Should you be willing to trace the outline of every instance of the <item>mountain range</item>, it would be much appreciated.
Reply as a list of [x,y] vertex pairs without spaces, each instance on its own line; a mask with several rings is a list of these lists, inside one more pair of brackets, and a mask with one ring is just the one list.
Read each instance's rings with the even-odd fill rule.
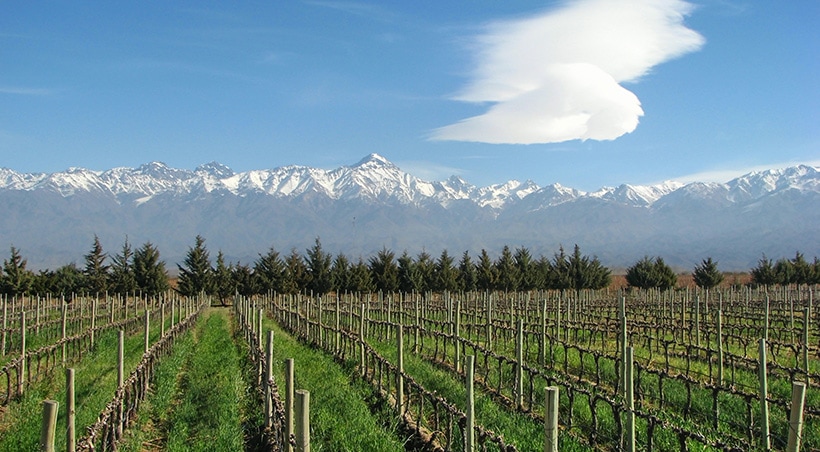
[[300,166],[238,172],[214,161],[192,170],[174,169],[160,162],[103,171],[75,168],[53,173],[23,173],[0,168],[0,246],[16,246],[33,268],[53,268],[73,262],[81,266],[96,234],[109,254],[117,253],[126,239],[135,247],[149,241],[158,247],[170,269],[180,262],[199,233],[214,256],[219,249],[233,262],[251,263],[272,246],[284,254],[295,248],[301,255],[319,237],[326,251],[366,258],[383,247],[415,255],[424,249],[436,258],[445,248],[454,256],[468,250],[474,257],[482,248],[496,256],[504,245],[528,248],[533,255],[552,256],[562,246],[570,250],[577,243],[584,254],[594,255],[611,268],[625,268],[644,256],[660,256],[683,272],[710,256],[725,270],[748,270],[764,255],[772,258],[791,257],[799,250],[810,259],[820,254],[820,169],[805,165],[749,173],[725,183],[682,183],[671,181],[648,186],[624,185],[587,192],[555,184],[542,187],[531,181],[512,181],[480,188],[455,175],[444,181],[425,181],[407,173],[379,154],[371,154],[354,165],[329,170]]

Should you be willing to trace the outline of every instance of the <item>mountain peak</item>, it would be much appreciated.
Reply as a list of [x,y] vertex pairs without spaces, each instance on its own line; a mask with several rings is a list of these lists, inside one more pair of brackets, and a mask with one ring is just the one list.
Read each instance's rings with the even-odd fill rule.
[[376,153],[372,153],[367,156],[354,165],[355,168],[366,167],[396,166],[394,164],[384,157]]
[[218,179],[224,179],[232,176],[235,174],[232,169],[227,166],[222,164],[215,161],[214,161],[198,166],[195,170],[195,172],[200,173],[204,173],[212,176]]

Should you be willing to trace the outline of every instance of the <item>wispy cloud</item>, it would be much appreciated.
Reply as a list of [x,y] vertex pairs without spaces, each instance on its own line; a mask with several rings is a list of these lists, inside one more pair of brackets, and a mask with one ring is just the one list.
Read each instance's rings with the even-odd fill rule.
[[304,2],[310,5],[333,9],[339,11],[350,14],[365,17],[384,22],[392,21],[395,17],[395,15],[377,4],[372,4],[363,2],[331,0],[313,0]]
[[40,88],[20,87],[0,86],[0,94],[20,95],[29,96],[44,96],[49,95],[53,92],[48,89]]
[[773,169],[780,169],[800,165],[806,165],[820,168],[820,160],[812,160],[808,161],[792,161],[742,167],[731,169],[713,169],[685,175],[673,178],[673,180],[684,183],[697,182],[713,182],[724,183],[736,178],[752,172]]
[[406,172],[415,176],[420,179],[428,181],[440,181],[445,180],[454,175],[463,176],[466,171],[459,168],[442,165],[427,161],[412,160],[396,161],[396,165]]
[[476,40],[476,65],[468,84],[454,99],[466,102],[493,103],[486,113],[434,130],[431,139],[444,140],[524,144],[559,142],[577,139],[612,140],[635,129],[643,112],[639,99],[620,83],[637,81],[656,65],[700,48],[705,41],[700,34],[684,26],[683,19],[694,7],[682,0],[578,0],[535,17],[490,24]]

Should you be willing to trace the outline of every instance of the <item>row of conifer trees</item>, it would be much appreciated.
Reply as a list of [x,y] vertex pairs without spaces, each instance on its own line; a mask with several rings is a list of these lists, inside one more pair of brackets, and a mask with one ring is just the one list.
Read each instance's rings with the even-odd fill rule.
[[[249,295],[272,292],[283,293],[311,292],[317,294],[332,292],[395,292],[520,291],[558,289],[582,290],[605,288],[611,283],[611,271],[600,263],[597,257],[584,256],[577,244],[569,255],[561,248],[550,258],[544,256],[534,257],[527,248],[505,246],[496,260],[484,249],[475,257],[465,250],[458,260],[445,249],[437,258],[424,251],[414,256],[404,252],[399,256],[385,247],[366,260],[362,257],[352,260],[341,252],[335,256],[323,250],[319,237],[303,256],[295,249],[285,256],[272,247],[252,264],[228,263],[220,250],[213,264],[203,236],[197,236],[178,269],[177,291],[185,295],[208,293],[225,299],[236,293]],[[19,250],[13,247],[0,272],[0,293],[13,296],[23,294],[131,294],[138,293],[151,296],[166,292],[170,287],[168,273],[157,248],[148,241],[134,251],[127,239],[118,253],[108,256],[96,235],[91,250],[85,256],[83,269],[71,263],[56,270],[28,271]],[[820,284],[820,261],[808,262],[799,251],[793,259],[781,259],[774,262],[764,256],[751,272],[752,283],[760,285],[789,284]],[[628,268],[625,276],[629,287],[669,289],[676,288],[678,275],[660,257],[652,258],[646,256]],[[699,287],[710,288],[719,285],[725,277],[711,257],[704,260],[692,270],[693,279]]]

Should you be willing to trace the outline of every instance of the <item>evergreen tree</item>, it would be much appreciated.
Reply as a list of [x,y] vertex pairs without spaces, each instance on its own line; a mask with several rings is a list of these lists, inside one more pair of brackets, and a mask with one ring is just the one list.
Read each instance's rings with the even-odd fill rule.
[[374,281],[376,289],[385,293],[397,292],[398,286],[398,268],[395,261],[395,254],[384,246],[377,254],[369,260],[369,264],[372,280]]
[[33,278],[32,291],[40,295],[50,294],[56,297],[62,296],[71,297],[72,294],[79,293],[84,289],[83,284],[84,282],[83,273],[74,263],[59,267],[56,271],[46,270],[42,270]]
[[630,286],[644,289],[651,288],[658,288],[662,290],[667,290],[673,288],[677,282],[677,276],[671,268],[667,266],[661,257],[657,257],[653,262],[647,255],[635,264],[627,269],[626,280]]
[[25,295],[29,293],[33,283],[34,278],[34,274],[30,271],[26,269],[27,261],[23,259],[18,249],[12,246],[9,260],[4,260],[2,278],[0,278],[0,292],[11,297]]
[[528,291],[535,289],[538,283],[534,265],[531,255],[528,249],[524,247],[518,247],[513,257],[514,262],[518,276],[519,286],[519,290]]
[[212,275],[212,281],[213,293],[219,298],[221,305],[226,306],[226,300],[235,294],[237,287],[234,280],[232,268],[225,263],[224,255],[220,249],[217,256],[216,266]]
[[499,258],[495,264],[497,278],[496,283],[496,289],[511,292],[517,291],[520,285],[520,275],[512,253],[509,246],[505,245]]
[[469,292],[477,290],[478,276],[476,268],[467,250],[463,254],[458,267],[458,286],[460,290]]
[[365,263],[361,257],[360,257],[357,263],[352,266],[350,270],[350,285],[351,291],[359,293],[369,293],[374,290],[375,286],[372,280],[371,271],[369,267]]
[[795,282],[796,272],[793,264],[790,260],[783,258],[776,260],[774,267],[774,272],[776,276],[776,284],[787,285]]
[[204,244],[205,240],[201,235],[197,235],[195,239],[195,246],[189,249],[184,261],[184,265],[178,265],[179,273],[177,290],[183,295],[188,296],[195,296],[202,293],[209,294],[213,293],[213,280],[212,269],[209,257],[209,253]]
[[796,252],[795,258],[791,260],[794,276],[793,282],[799,285],[810,284],[813,279],[813,269],[811,264],[806,261],[804,256],[801,252]]
[[109,276],[108,271],[109,267],[105,263],[106,255],[103,251],[103,248],[97,235],[95,235],[93,245],[91,251],[84,256],[85,260],[85,268],[83,272],[85,283],[85,287],[91,295],[105,293],[108,289]]
[[283,282],[283,293],[296,294],[306,290],[310,282],[310,275],[302,257],[294,247],[285,262],[285,270]]
[[420,284],[418,292],[423,294],[433,290],[434,288],[434,284],[435,264],[433,261],[431,256],[425,251],[421,251],[417,257],[415,263],[415,267],[418,274],[418,280]]
[[284,282],[286,269],[278,251],[272,246],[265,255],[261,255],[254,265],[254,274],[257,293],[264,294],[269,292],[284,293]]
[[774,266],[771,260],[764,255],[758,262],[757,267],[751,269],[752,282],[758,285],[767,286],[773,285],[778,283],[778,276],[775,271]]
[[145,295],[153,297],[165,292],[169,289],[168,277],[164,262],[160,260],[160,254],[157,248],[148,241],[143,246],[137,249],[134,253],[133,261],[134,273],[137,289]]
[[569,257],[567,264],[569,270],[568,279],[570,283],[570,288],[574,289],[578,291],[586,289],[600,289],[609,285],[611,279],[610,275],[610,271],[603,266],[596,257],[590,260],[590,258],[581,254],[580,247],[576,244],[574,250],[573,255]]
[[256,293],[257,293],[254,275],[251,268],[247,265],[238,263],[231,268],[231,275],[233,283],[237,293],[243,296],[248,297]]
[[120,253],[116,254],[112,259],[112,264],[110,268],[109,281],[109,287],[114,293],[125,296],[134,292],[137,290],[137,284],[135,278],[132,260],[134,254],[126,236],[126,238]]
[[552,288],[552,282],[553,274],[552,265],[549,258],[543,255],[541,255],[534,265],[538,276],[537,279],[538,282],[537,289],[542,290],[547,290]]
[[352,291],[350,280],[350,263],[346,256],[342,253],[340,253],[334,258],[331,273],[332,289],[338,294],[348,291]]
[[458,273],[454,265],[454,261],[445,248],[440,256],[435,265],[435,289],[441,292],[452,292],[458,290]]
[[309,289],[313,291],[314,295],[319,296],[324,295],[332,289],[332,284],[331,265],[332,259],[331,255],[323,251],[318,236],[315,240],[315,244],[312,248],[307,250],[307,257],[306,261],[310,280]]
[[413,259],[405,249],[401,257],[398,258],[398,281],[399,291],[406,293],[419,292],[423,284],[416,266]]
[[697,286],[703,289],[711,289],[719,285],[723,281],[724,277],[723,273],[718,270],[717,263],[713,261],[711,257],[706,258],[708,259],[703,260],[700,264],[695,266],[693,273],[693,278]]
[[571,266],[568,258],[562,246],[560,246],[558,251],[554,256],[550,267],[549,278],[549,288],[557,290],[564,290],[572,288],[573,284],[571,274]]
[[492,260],[486,250],[482,249],[479,257],[479,261],[476,265],[477,276],[476,287],[482,291],[489,291],[494,290],[496,283],[496,272]]

